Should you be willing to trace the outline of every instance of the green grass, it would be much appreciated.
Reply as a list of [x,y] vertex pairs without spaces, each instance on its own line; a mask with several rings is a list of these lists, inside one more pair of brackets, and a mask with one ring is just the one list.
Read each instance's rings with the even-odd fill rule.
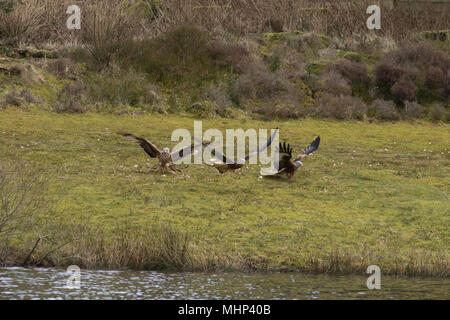
[[[149,166],[154,164],[138,146],[123,139],[116,132],[127,131],[147,138],[161,147],[176,145],[169,140],[173,129],[186,128],[192,132],[194,118],[152,114],[137,116],[102,114],[67,115],[44,111],[8,108],[0,112],[0,159],[19,159],[36,164],[50,177],[50,193],[59,199],[58,210],[67,221],[89,219],[89,223],[102,226],[106,234],[114,232],[114,226],[125,223],[145,228],[164,223],[190,234],[198,243],[224,255],[237,254],[254,262],[255,268],[349,273],[360,272],[370,264],[380,265],[382,272],[402,274],[448,275],[450,232],[449,186],[450,182],[450,131],[448,125],[425,122],[373,123],[317,120],[265,121],[216,119],[203,121],[203,130],[210,128],[280,128],[280,141],[286,140],[294,146],[294,153],[298,152],[318,134],[322,139],[319,150],[306,160],[291,182],[283,177],[259,179],[259,166],[251,165],[240,173],[221,175],[211,168],[193,164],[184,170],[184,176],[148,174]],[[404,271],[420,264],[429,271]]]

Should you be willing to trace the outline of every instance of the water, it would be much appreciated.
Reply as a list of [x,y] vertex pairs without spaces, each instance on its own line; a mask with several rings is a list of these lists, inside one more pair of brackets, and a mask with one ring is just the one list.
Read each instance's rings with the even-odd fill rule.
[[69,276],[64,270],[49,268],[0,268],[0,299],[450,299],[450,280],[436,279],[395,278],[381,275],[381,290],[368,290],[366,284],[367,277],[361,276],[345,276],[311,275],[295,273],[271,273],[267,274],[229,273],[206,274],[198,273],[165,273],[145,271],[105,271],[81,270],[81,289],[70,289],[65,286]]

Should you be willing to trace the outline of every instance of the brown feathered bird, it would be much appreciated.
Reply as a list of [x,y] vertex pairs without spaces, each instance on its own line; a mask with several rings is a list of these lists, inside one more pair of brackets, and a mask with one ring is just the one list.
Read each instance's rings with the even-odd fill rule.
[[291,179],[298,168],[303,165],[302,160],[306,156],[311,154],[318,149],[320,142],[320,135],[314,141],[299,154],[296,158],[292,160],[292,152],[293,150],[290,145],[285,142],[283,144],[279,144],[278,170],[272,170],[267,172],[263,172],[264,175],[270,175],[285,174]]
[[[177,168],[173,162],[190,155],[193,153],[196,147],[200,146],[200,144],[189,146],[171,153],[169,148],[165,147],[162,151],[157,148],[154,144],[147,140],[143,138],[127,133],[119,133],[130,141],[137,142],[151,158],[156,158],[160,161],[156,165],[151,168],[150,171],[159,171],[162,173],[169,172],[175,174],[182,171]],[[204,148],[212,142],[205,142],[201,144]]]
[[223,163],[217,164],[219,163],[214,163],[212,166],[222,174],[226,172],[231,171],[235,172],[244,166],[245,162],[251,158],[264,150],[269,147],[276,136],[278,132],[278,128],[276,128],[272,134],[266,142],[258,147],[254,152],[249,153],[242,159],[235,161],[232,160],[227,157],[219,152],[215,150],[211,153],[221,159]]

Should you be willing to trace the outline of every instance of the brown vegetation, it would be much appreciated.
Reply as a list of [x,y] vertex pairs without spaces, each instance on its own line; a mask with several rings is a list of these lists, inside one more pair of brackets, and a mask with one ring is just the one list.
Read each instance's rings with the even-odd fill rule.
[[[57,97],[47,99],[55,111],[80,113],[106,106],[130,106],[144,110],[166,112],[198,111],[201,105],[201,114],[225,116],[231,112],[266,118],[290,118],[319,115],[341,119],[373,117],[390,120],[425,115],[444,120],[450,97],[450,59],[445,45],[433,45],[428,41],[418,41],[416,32],[448,27],[450,13],[431,6],[422,7],[401,5],[393,9],[383,8],[383,30],[369,31],[365,25],[367,2],[352,0],[335,2],[300,0],[230,2],[197,0],[179,1],[148,1],[102,0],[80,4],[83,13],[82,30],[67,30],[65,24],[64,1],[31,0],[16,6],[12,12],[1,12],[0,33],[4,44],[15,46],[15,50],[5,49],[6,54],[16,57],[16,52],[29,52],[22,46],[58,47],[58,57],[42,64],[59,79],[79,82],[85,88],[82,93],[57,92]],[[9,74],[29,83],[44,83],[44,76],[38,72],[31,62],[7,69]],[[4,99],[10,105],[20,105],[22,99],[14,92]],[[395,102],[395,106],[377,105],[367,108],[377,99]],[[442,104],[444,111],[429,105],[435,102]],[[155,85],[165,89],[157,92],[148,87]],[[38,55],[23,54],[38,59]]]
[[447,81],[450,68],[450,56],[437,48],[425,42],[415,43],[411,42],[402,45],[397,49],[385,55],[374,69],[376,83],[384,93],[386,98],[391,95],[398,101],[402,101],[406,100],[411,101],[417,100],[421,103],[431,102],[430,97],[441,99],[441,101],[449,98],[447,90],[448,85]]
[[14,89],[13,89],[6,94],[3,100],[4,101],[0,101],[0,105],[9,105],[18,107],[24,104],[25,103],[34,103],[38,101],[32,94],[29,89],[23,89],[19,92],[18,92]]
[[327,117],[339,119],[361,119],[367,114],[368,108],[366,104],[359,98],[350,96],[343,96],[345,95],[336,96],[326,93],[319,98],[318,102],[318,106],[319,112],[323,115]]

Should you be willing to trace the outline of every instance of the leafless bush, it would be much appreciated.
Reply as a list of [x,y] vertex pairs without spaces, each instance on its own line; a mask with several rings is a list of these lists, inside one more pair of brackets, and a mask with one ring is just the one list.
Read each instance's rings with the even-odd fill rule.
[[[42,24],[39,29],[39,33],[33,36],[34,43],[39,44],[45,41],[52,43],[77,43],[79,38],[79,30],[68,30],[66,24],[68,16],[66,12],[68,7],[69,3],[65,0],[38,0],[44,8],[41,16]],[[81,7],[82,17],[83,21],[83,13],[84,9],[83,4],[77,1],[69,4],[77,4]]]
[[38,170],[29,165],[19,162],[13,162],[6,160],[0,160],[0,264],[11,254],[10,249],[11,241],[21,239],[22,236],[36,226],[36,216],[45,212],[49,207],[49,202],[45,195],[46,183],[44,176],[40,174]]
[[8,105],[16,106],[20,106],[21,105],[23,101],[19,94],[18,94],[16,90],[12,90],[4,97],[4,101],[3,104]]
[[312,99],[308,96],[306,91],[294,86],[289,86],[285,92],[282,92],[273,97],[260,102],[257,107],[252,110],[253,111],[264,115],[268,120],[276,118],[299,118],[314,115],[314,109],[312,105]]
[[221,82],[218,86],[209,88],[205,90],[205,98],[212,101],[213,102],[217,105],[217,111],[220,115],[224,116],[227,109],[228,108],[232,107],[233,103],[227,90],[226,84],[222,83]]
[[0,38],[9,43],[16,44],[21,41],[25,41],[34,36],[38,33],[44,22],[42,16],[45,9],[41,2],[37,0],[31,0],[23,2],[15,2],[13,8],[13,12],[5,12],[0,10]]
[[342,95],[352,95],[352,89],[347,80],[343,78],[341,74],[335,71],[329,71],[321,74],[318,80],[318,88],[320,91],[324,91],[337,96]]
[[370,84],[370,78],[368,75],[366,67],[360,63],[348,60],[342,60],[327,66],[328,70],[332,70],[340,74],[349,81],[354,84],[361,84],[367,86]]
[[405,72],[402,68],[388,61],[382,61],[375,67],[374,71],[376,79],[377,85],[384,86],[389,88],[398,81]]
[[281,20],[275,19],[267,19],[264,24],[264,28],[267,30],[265,31],[279,33],[284,31],[283,23]]
[[74,82],[76,83],[66,85],[63,89],[59,92],[57,101],[53,104],[53,108],[56,112],[79,113],[83,113],[87,111],[85,105],[87,102],[86,90],[83,84],[79,82]]
[[416,102],[406,101],[404,102],[405,106],[405,115],[410,118],[421,118],[423,114],[423,107],[419,104]]
[[438,121],[442,120],[446,112],[446,111],[442,104],[438,103],[435,103],[430,106],[430,110],[429,113],[432,120]]
[[395,105],[392,101],[388,101],[380,99],[376,99],[372,104],[372,107],[375,108],[376,112],[376,116],[378,119],[385,120],[397,120],[399,119],[399,115],[396,109]]
[[230,42],[227,42],[223,40],[213,40],[208,43],[208,49],[209,53],[215,62],[219,65],[231,65],[239,73],[243,73],[247,72],[256,67],[255,64],[257,63],[246,48],[239,44]]
[[276,94],[280,92],[287,91],[289,86],[288,82],[284,79],[281,75],[264,70],[256,70],[253,72],[241,75],[238,80],[237,83],[238,90],[243,97],[248,98],[263,98],[272,97]]
[[323,116],[338,119],[362,119],[368,110],[367,106],[360,98],[356,97],[340,95],[341,96],[335,96],[328,93],[324,93],[318,100],[317,104],[318,110]]
[[36,103],[41,101],[41,99],[34,96],[33,95],[30,90],[26,88],[26,89],[21,90],[20,95],[24,100],[25,102],[30,103]]
[[[387,54],[377,65],[374,70],[377,85],[385,91],[390,93],[399,101],[407,100],[411,101],[415,99],[421,88],[425,87],[436,95],[440,96],[444,98],[448,96],[446,89],[447,83],[446,78],[450,69],[450,58],[446,53],[426,42],[421,42],[417,43],[405,43],[397,49]],[[417,96],[419,101],[430,98],[427,96]]]
[[1,104],[5,105],[20,106],[25,102],[29,103],[33,103],[38,102],[38,101],[39,100],[34,97],[29,89],[24,89],[19,92],[18,92],[14,89],[7,94],[5,96]]
[[87,111],[85,106],[82,105],[76,98],[72,97],[71,97],[63,101],[57,101],[53,104],[53,108],[56,112],[75,113],[83,113]]
[[73,82],[75,83],[66,84],[68,85],[64,86],[62,90],[60,91],[60,95],[64,95],[77,96],[81,98],[80,96],[85,92],[85,88],[83,84],[80,82]]
[[[187,23],[196,25],[209,30],[241,36],[253,33],[269,31],[278,32],[285,30],[300,30],[314,32],[356,41],[363,45],[371,42],[374,34],[365,26],[367,1],[355,0],[338,1],[316,0],[263,0],[241,1],[206,0],[185,0],[145,1],[97,0],[99,1],[77,1],[83,13],[83,24],[81,42],[89,39],[89,43],[103,39],[109,43],[101,41],[105,46],[118,47],[113,44],[118,34],[150,38],[161,34]],[[78,39],[78,35],[65,27],[67,0],[27,0],[5,19],[1,20],[11,36],[28,34],[24,38],[41,39],[64,42],[69,38]],[[442,5],[421,5],[401,4],[389,11],[382,2],[383,18],[383,28],[376,33],[385,38],[403,39],[414,33],[426,30],[447,30],[450,17],[449,10],[442,10]],[[130,23],[133,27],[131,33],[123,34],[120,25]],[[105,59],[104,50],[97,47],[98,57]],[[38,6],[41,10],[23,10],[30,5]],[[122,37],[124,43],[130,38]],[[97,12],[94,17],[92,7]],[[87,25],[90,30],[84,30]],[[113,36],[108,38],[105,34]],[[90,22],[95,21],[95,25]]]
[[127,8],[121,0],[98,0],[84,4],[83,8],[84,12],[83,17],[82,40],[86,45],[94,61],[101,66],[109,66],[114,58],[130,48],[129,44],[133,37],[134,23],[133,16],[127,12]]
[[58,77],[64,79],[75,79],[76,73],[75,63],[69,58],[65,57],[61,57],[53,61],[48,64],[47,69],[52,73]]
[[399,101],[403,101],[405,100],[410,101],[415,100],[418,89],[416,85],[415,85],[413,81],[406,77],[401,77],[391,88],[391,92],[394,97]]
[[158,94],[160,90],[161,89],[157,86],[152,84],[148,84],[146,88],[146,91],[143,97],[142,98],[142,102],[145,103],[153,104],[154,103],[158,100]]
[[434,89],[445,88],[446,86],[446,75],[443,70],[439,68],[434,66],[430,66],[426,71],[425,76],[425,84],[428,88],[432,90]]

